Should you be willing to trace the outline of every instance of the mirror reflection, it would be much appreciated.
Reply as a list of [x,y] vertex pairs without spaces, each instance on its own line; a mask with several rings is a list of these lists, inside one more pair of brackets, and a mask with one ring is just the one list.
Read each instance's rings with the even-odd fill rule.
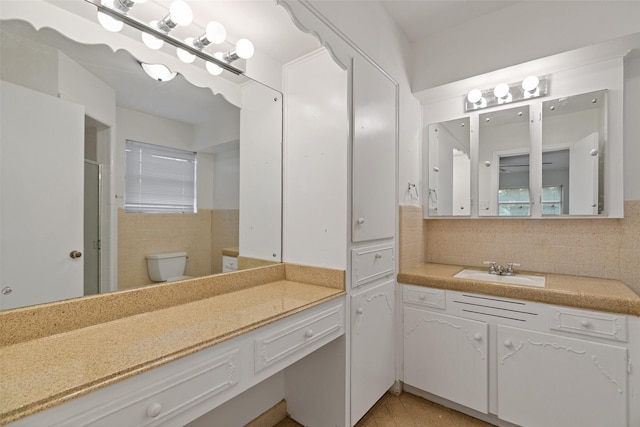
[[604,213],[604,163],[606,140],[606,112],[607,90],[600,91],[546,101],[543,103],[542,128],[543,163],[542,168],[542,215],[598,215]]
[[[47,28],[37,31],[23,21],[2,21],[1,28],[2,131],[1,135],[2,207],[2,265],[0,271],[3,290],[0,308],[6,309],[103,292],[127,289],[152,284],[150,269],[157,268],[158,254],[180,254],[170,259],[177,262],[175,269],[154,281],[213,274],[223,272],[223,252],[230,257],[247,254],[248,266],[280,261],[282,94],[245,77],[236,79],[242,105],[234,105],[208,88],[194,87],[179,74],[169,82],[154,81],[145,74],[136,59],[123,50],[113,53],[106,45],[83,46]],[[125,144],[128,140],[195,153],[196,171],[195,177],[196,213],[129,213],[124,211],[125,187]]]
[[479,164],[478,168],[479,182],[479,216],[530,216],[530,187],[529,183],[530,159],[529,105],[524,105],[514,108],[484,113],[479,116]]
[[459,119],[428,125],[428,147],[429,155],[428,176],[429,181],[427,207],[430,216],[470,216],[470,119],[468,117]]

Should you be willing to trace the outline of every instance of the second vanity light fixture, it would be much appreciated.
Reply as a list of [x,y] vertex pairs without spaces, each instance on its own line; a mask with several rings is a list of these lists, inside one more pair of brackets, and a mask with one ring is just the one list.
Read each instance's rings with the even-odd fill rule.
[[143,3],[147,0],[85,0],[98,8],[98,20],[105,29],[112,32],[118,32],[126,24],[142,32],[142,40],[149,49],[160,49],[166,43],[177,48],[177,55],[180,60],[186,63],[193,63],[197,57],[205,61],[205,67],[210,74],[219,75],[224,69],[236,75],[244,74],[244,71],[230,64],[239,59],[250,59],[254,53],[253,44],[247,39],[241,39],[236,43],[235,47],[227,52],[217,52],[211,55],[202,50],[211,44],[219,45],[226,40],[226,31],[223,25],[215,21],[207,24],[205,33],[198,37],[188,38],[182,41],[168,34],[177,26],[189,26],[193,20],[193,13],[190,6],[183,0],[174,0],[170,5],[168,14],[162,20],[154,20],[147,24],[128,15],[130,11],[136,4]]
[[501,83],[490,89],[473,89],[465,96],[464,107],[465,112],[469,112],[482,109],[544,96],[548,94],[549,81],[547,77],[528,76],[520,82],[512,83]]

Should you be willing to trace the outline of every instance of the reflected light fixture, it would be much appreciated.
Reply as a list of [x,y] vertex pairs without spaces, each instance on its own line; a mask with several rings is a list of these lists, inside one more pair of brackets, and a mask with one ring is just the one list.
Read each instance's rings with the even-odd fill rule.
[[116,32],[122,30],[125,24],[141,32],[144,44],[152,49],[160,49],[166,43],[177,48],[177,55],[182,62],[191,63],[197,58],[204,60],[207,71],[212,74],[219,75],[225,70],[237,75],[241,75],[245,72],[230,63],[239,59],[250,59],[254,53],[254,47],[250,40],[240,39],[233,49],[225,53],[208,54],[202,50],[210,44],[222,44],[226,38],[226,29],[221,23],[213,21],[207,24],[205,32],[198,37],[189,37],[183,40],[179,40],[169,34],[176,26],[189,26],[193,20],[193,13],[191,7],[183,0],[174,0],[170,5],[168,14],[161,20],[154,20],[148,24],[130,16],[129,12],[136,4],[145,2],[147,0],[84,0],[97,8],[98,21],[107,31]]
[[549,81],[548,77],[529,76],[520,82],[508,84],[503,82],[497,85],[492,89],[488,89],[482,90],[477,88],[470,91],[465,98],[464,107],[465,112],[521,101],[532,98],[546,96],[548,93],[548,85]]
[[162,64],[156,64],[140,63],[142,68],[148,76],[157,81],[162,82],[167,82],[172,80],[177,74],[176,72],[172,72],[169,68]]

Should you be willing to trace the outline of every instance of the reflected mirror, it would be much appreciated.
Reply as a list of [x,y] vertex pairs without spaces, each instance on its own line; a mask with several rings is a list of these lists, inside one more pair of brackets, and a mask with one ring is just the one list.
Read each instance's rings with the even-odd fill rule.
[[543,102],[542,125],[542,147],[543,151],[542,180],[542,215],[599,215],[604,213],[604,162],[607,137],[606,112],[607,105],[607,90],[592,92]]
[[[246,258],[246,267],[281,261],[281,174],[282,94],[243,76],[232,76],[238,96],[231,102],[209,88],[192,86],[180,73],[171,82],[157,82],[145,75],[138,61],[124,50],[113,51],[106,45],[81,45],[46,27],[38,31],[24,21],[1,21],[2,90],[1,183],[0,203],[2,211],[0,234],[2,259],[0,308],[5,309],[152,284],[147,268],[147,254],[186,252],[186,266],[177,274],[191,277],[222,273],[222,252]],[[178,148],[196,153],[197,214],[124,213],[125,140]]]
[[470,119],[467,117],[459,119],[428,125],[428,184],[427,205],[429,216],[470,216]]
[[520,107],[484,113],[479,116],[479,164],[478,168],[479,202],[479,216],[502,216],[517,217],[530,216],[530,187],[529,183],[530,159],[529,105],[524,105]]

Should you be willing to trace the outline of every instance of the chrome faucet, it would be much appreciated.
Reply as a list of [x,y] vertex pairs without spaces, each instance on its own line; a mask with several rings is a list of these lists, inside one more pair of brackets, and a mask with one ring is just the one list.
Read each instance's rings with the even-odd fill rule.
[[497,265],[496,261],[483,261],[483,264],[489,265],[489,274],[499,275],[514,276],[515,274],[514,267],[520,266],[520,264],[511,262],[505,264],[507,265],[506,269],[501,265]]

